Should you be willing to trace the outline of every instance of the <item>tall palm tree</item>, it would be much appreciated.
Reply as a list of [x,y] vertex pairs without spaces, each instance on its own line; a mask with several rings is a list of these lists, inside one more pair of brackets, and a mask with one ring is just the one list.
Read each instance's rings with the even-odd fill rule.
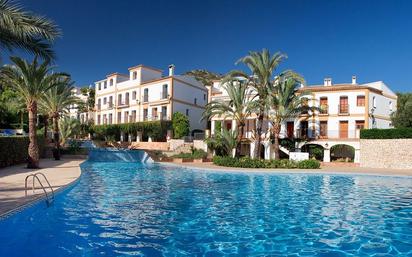
[[37,57],[30,63],[18,57],[11,57],[12,65],[6,65],[1,68],[0,73],[0,78],[1,82],[7,84],[16,90],[25,102],[29,115],[29,132],[28,163],[27,168],[39,168],[39,154],[36,133],[36,121],[37,117],[38,101],[46,91],[55,85],[54,82],[58,77],[66,75],[62,73],[51,73],[51,68],[49,65],[49,61],[47,60],[40,64],[38,62]]
[[240,157],[241,146],[241,142],[247,120],[247,118],[251,113],[254,107],[254,102],[250,100],[252,99],[248,85],[245,81],[235,79],[231,79],[231,80],[222,84],[222,88],[228,93],[229,101],[213,101],[207,104],[203,116],[204,119],[209,117],[218,116],[223,116],[225,119],[228,118],[236,121],[237,130],[237,134],[236,157]]
[[50,45],[57,37],[61,36],[61,32],[57,26],[50,20],[42,16],[36,15],[23,10],[21,6],[8,0],[0,0],[0,49],[11,51],[14,49],[21,49],[40,56],[46,59],[52,59],[55,57]]
[[260,52],[252,51],[247,55],[238,60],[235,64],[241,63],[245,64],[249,68],[251,75],[239,70],[232,71],[229,73],[231,77],[247,79],[249,85],[255,89],[256,93],[256,109],[257,119],[256,130],[257,146],[255,149],[254,158],[260,158],[262,136],[262,129],[265,116],[266,104],[270,89],[273,85],[274,81],[273,79],[274,75],[273,74],[280,64],[287,56],[279,52],[271,55],[268,49],[264,49]]
[[40,99],[39,104],[39,109],[49,117],[53,122],[53,131],[55,147],[54,156],[55,160],[60,160],[60,143],[59,120],[62,114],[67,113],[68,109],[70,105],[79,103],[79,98],[78,98],[72,94],[73,83],[68,76],[64,76],[62,77],[58,77],[52,82],[55,86],[46,91]]
[[304,83],[304,79],[298,74],[291,71],[286,71],[278,76],[275,80],[273,85],[270,89],[266,105],[268,118],[272,124],[271,131],[274,141],[274,147],[275,159],[279,159],[279,137],[282,123],[291,118],[295,118],[300,115],[303,111],[307,111],[308,108],[301,99],[305,99],[309,93],[307,92],[298,92],[300,84]]

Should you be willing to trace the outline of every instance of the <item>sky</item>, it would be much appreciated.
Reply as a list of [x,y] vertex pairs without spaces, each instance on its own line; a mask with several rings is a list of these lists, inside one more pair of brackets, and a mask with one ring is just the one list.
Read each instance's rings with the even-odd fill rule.
[[359,83],[383,80],[393,91],[400,92],[412,91],[412,16],[412,1],[388,0],[360,1],[338,0],[320,1],[313,0],[301,1],[244,1],[218,0],[214,1],[200,0],[185,1],[143,0],[139,1],[123,0],[112,1],[94,0],[20,0],[19,2],[28,10],[47,16],[56,22],[63,31],[63,36],[57,40],[54,47],[57,57],[56,64],[59,70],[68,72],[79,86],[89,85],[113,72],[128,73],[128,67],[143,64],[163,69],[166,75],[168,64],[176,64],[176,73],[182,73],[194,69],[204,69],[223,74],[233,69],[246,69],[241,65],[235,65],[236,61],[249,52],[266,48],[273,53],[280,51],[288,56],[277,71],[292,69],[303,75],[309,85],[322,84],[325,77],[331,77],[334,84],[350,82],[352,75],[356,75]]

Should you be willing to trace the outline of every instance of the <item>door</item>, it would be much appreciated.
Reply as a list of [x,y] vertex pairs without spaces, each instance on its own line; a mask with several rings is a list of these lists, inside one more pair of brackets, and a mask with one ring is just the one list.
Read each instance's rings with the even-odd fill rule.
[[289,138],[293,138],[294,130],[294,122],[287,122],[287,137]]
[[306,138],[308,135],[308,121],[301,121],[300,125],[301,133],[301,138]]
[[347,96],[342,96],[340,97],[339,114],[347,114],[349,113],[348,98]]
[[339,134],[340,138],[348,138],[348,121],[340,121],[339,124]]

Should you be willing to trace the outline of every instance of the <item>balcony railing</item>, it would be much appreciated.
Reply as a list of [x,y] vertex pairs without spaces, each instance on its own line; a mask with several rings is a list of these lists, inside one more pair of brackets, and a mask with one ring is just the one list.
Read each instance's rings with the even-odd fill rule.
[[342,115],[346,115],[349,114],[349,105],[347,104],[340,105],[342,104],[338,105],[338,114]]
[[118,103],[118,108],[124,108],[129,106],[129,101],[126,101]]
[[162,99],[168,99],[169,97],[169,95],[167,91],[162,91],[160,94],[160,99],[164,100]]
[[99,112],[101,109],[101,104],[97,104],[96,107],[96,108]]
[[329,106],[327,104],[323,104],[320,106],[319,113],[321,115],[326,115],[328,114]]
[[113,103],[111,102],[109,102],[108,105],[108,109],[113,109],[114,107]]

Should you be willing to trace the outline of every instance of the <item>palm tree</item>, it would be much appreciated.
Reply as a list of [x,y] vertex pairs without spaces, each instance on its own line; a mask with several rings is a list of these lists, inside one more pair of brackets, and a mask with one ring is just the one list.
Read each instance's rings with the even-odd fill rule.
[[52,59],[55,57],[50,45],[55,39],[61,35],[59,28],[51,21],[45,17],[33,14],[23,10],[20,5],[13,3],[8,0],[0,0],[0,49],[11,51],[14,49],[21,49],[40,56],[45,59]]
[[78,120],[74,118],[65,117],[62,119],[60,119],[58,124],[60,133],[61,135],[61,139],[60,143],[63,145],[66,143],[67,139],[73,136],[79,132],[80,128],[80,124]]
[[36,133],[36,125],[38,102],[44,93],[52,87],[55,86],[54,82],[58,77],[66,75],[62,73],[51,73],[51,68],[49,65],[49,61],[47,60],[40,64],[37,62],[37,57],[30,63],[18,57],[10,57],[14,65],[6,65],[1,68],[0,73],[0,81],[10,86],[24,99],[29,115],[29,132],[28,163],[27,168],[39,168],[39,154]]
[[282,123],[291,118],[295,118],[301,114],[301,113],[309,108],[303,101],[309,93],[305,92],[299,92],[298,87],[305,81],[300,75],[290,71],[286,71],[278,76],[275,80],[273,85],[270,89],[270,93],[267,99],[266,110],[270,121],[272,125],[271,131],[274,141],[274,147],[275,159],[279,159],[279,137]]
[[251,113],[254,107],[254,103],[255,102],[251,101],[250,91],[247,84],[245,81],[234,79],[229,81],[222,84],[222,88],[228,93],[229,101],[213,101],[207,104],[205,110],[203,114],[203,119],[214,116],[223,116],[225,119],[228,118],[236,121],[237,131],[237,139],[236,152],[235,156],[238,157],[240,156],[241,146],[241,142],[247,120],[247,118]]
[[79,99],[72,94],[73,84],[68,76],[61,77],[57,77],[53,82],[55,86],[46,91],[44,95],[40,98],[39,105],[39,109],[44,113],[46,113],[47,117],[51,118],[53,122],[53,129],[54,141],[55,145],[54,156],[55,160],[60,160],[60,158],[59,119],[62,114],[66,113],[70,105],[79,103]]
[[265,107],[270,90],[273,86],[274,81],[273,78],[273,74],[280,64],[287,56],[279,52],[272,55],[270,53],[267,49],[264,49],[260,52],[252,51],[247,55],[237,61],[236,64],[241,63],[245,64],[250,69],[251,75],[249,75],[242,71],[236,70],[229,73],[232,78],[242,78],[248,81],[249,86],[253,87],[256,92],[255,101],[256,99],[256,108],[257,120],[256,129],[257,147],[255,147],[254,158],[260,158],[262,136],[262,129],[266,107]]

